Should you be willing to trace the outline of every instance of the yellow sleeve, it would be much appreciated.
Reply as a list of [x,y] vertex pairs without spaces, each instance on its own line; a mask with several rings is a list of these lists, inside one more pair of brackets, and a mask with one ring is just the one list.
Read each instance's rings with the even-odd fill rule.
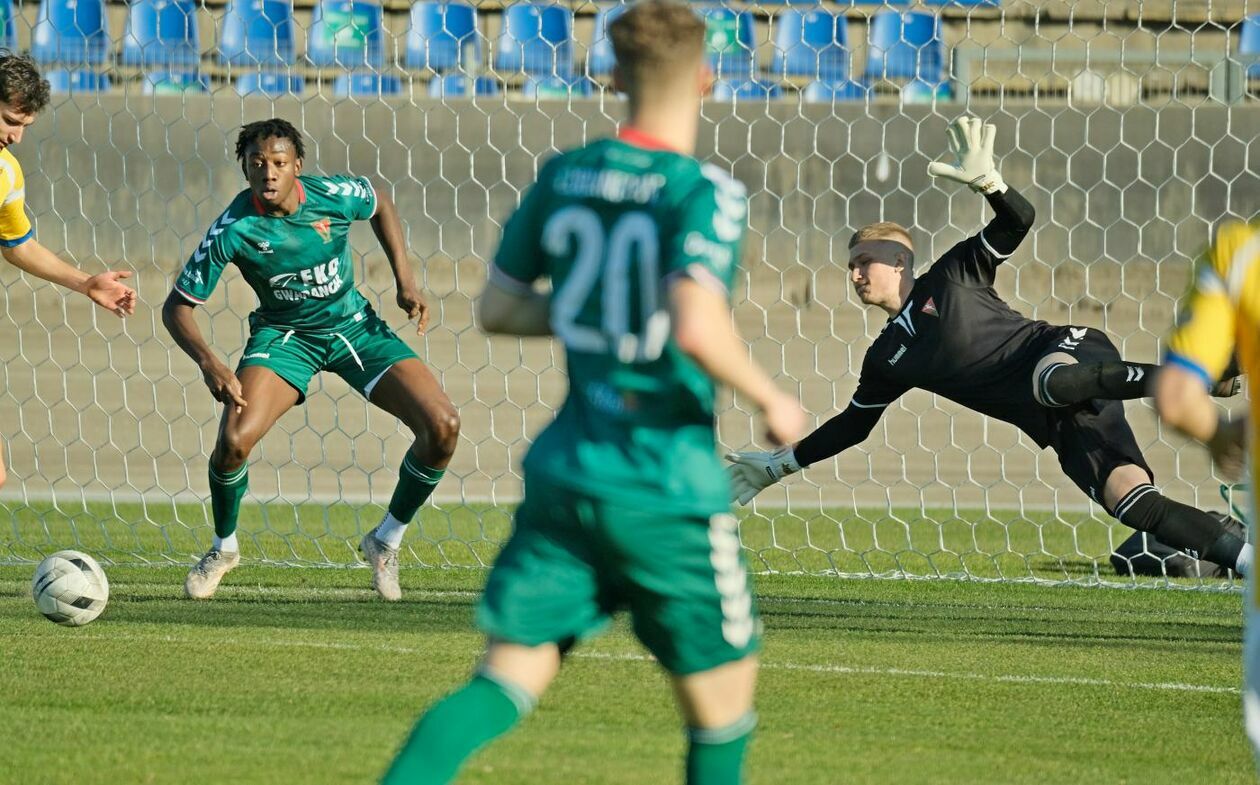
[[0,156],[0,199],[0,246],[10,247],[19,245],[32,237],[33,229],[25,209],[24,177],[21,168],[16,159],[5,151]]
[[1254,236],[1253,228],[1241,221],[1231,221],[1221,226],[1214,241],[1198,264],[1194,282],[1184,302],[1176,327],[1169,338],[1166,362],[1183,367],[1202,377],[1206,385],[1214,384],[1228,365],[1235,349],[1238,293],[1243,290],[1245,279],[1250,273],[1250,260],[1239,260],[1239,252]]

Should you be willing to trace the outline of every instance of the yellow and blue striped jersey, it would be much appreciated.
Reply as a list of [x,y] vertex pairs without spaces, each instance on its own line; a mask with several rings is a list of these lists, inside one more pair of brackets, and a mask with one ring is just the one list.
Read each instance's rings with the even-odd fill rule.
[[[1187,369],[1201,377],[1208,387],[1218,380],[1235,353],[1244,372],[1255,378],[1260,371],[1260,227],[1260,220],[1250,222],[1231,220],[1221,225],[1212,244],[1199,262],[1189,294],[1184,301],[1178,322],[1168,341],[1167,362]],[[1253,409],[1260,399],[1253,395]]]
[[0,151],[0,246],[11,247],[19,245],[32,237],[33,229],[25,210],[25,184],[21,166],[13,155],[6,149]]

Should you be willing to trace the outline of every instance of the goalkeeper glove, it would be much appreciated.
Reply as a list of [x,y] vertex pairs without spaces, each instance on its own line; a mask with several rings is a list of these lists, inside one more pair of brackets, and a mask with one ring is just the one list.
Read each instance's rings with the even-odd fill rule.
[[724,457],[733,463],[727,468],[731,483],[733,500],[738,501],[740,505],[746,505],[763,489],[789,475],[800,471],[801,467],[794,457],[792,445],[787,445],[772,452],[753,451],[738,453],[729,453]]
[[931,176],[949,179],[968,185],[973,191],[985,195],[1005,192],[1007,187],[995,165],[993,152],[996,130],[994,125],[982,123],[978,118],[963,116],[952,122],[948,129],[948,145],[955,158],[955,163],[931,162],[928,167],[928,172]]

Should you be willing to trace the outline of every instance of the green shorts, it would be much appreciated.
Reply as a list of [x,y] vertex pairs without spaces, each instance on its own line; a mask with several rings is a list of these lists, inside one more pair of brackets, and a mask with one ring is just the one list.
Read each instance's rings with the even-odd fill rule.
[[330,371],[338,375],[365,397],[369,397],[376,382],[397,362],[418,356],[389,326],[369,309],[358,314],[335,331],[294,330],[270,326],[260,326],[253,331],[243,351],[238,370],[251,366],[267,367],[300,392],[299,403],[304,401],[311,378],[320,371]]
[[587,638],[602,630],[617,609],[629,609],[636,636],[670,673],[681,675],[700,672],[740,659],[758,650],[761,627],[733,516],[677,517],[622,506],[528,479],[525,499],[517,510],[513,533],[496,560],[477,611],[478,626],[491,637],[530,646],[552,642],[562,644]]

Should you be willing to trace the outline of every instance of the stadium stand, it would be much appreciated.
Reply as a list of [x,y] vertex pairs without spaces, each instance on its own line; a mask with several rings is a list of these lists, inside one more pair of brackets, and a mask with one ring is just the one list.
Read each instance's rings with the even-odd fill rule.
[[238,77],[235,84],[237,92],[242,95],[258,94],[273,97],[279,97],[287,94],[300,95],[305,89],[305,79],[302,75],[263,71],[243,73]]
[[402,92],[402,79],[395,75],[385,75],[373,72],[357,72],[338,75],[334,81],[334,96],[340,98],[349,97],[376,98],[397,95]]
[[814,8],[807,11],[785,10],[774,18],[775,32],[773,61],[771,69],[775,77],[805,76],[828,81],[841,81],[849,79],[849,57],[846,19],[825,9]]
[[197,4],[189,0],[136,0],[129,6],[128,21],[120,60],[124,65],[143,66],[196,66],[200,61],[200,45],[198,29]]
[[494,96],[500,93],[499,83],[493,78],[482,76],[474,78],[456,73],[449,73],[435,76],[429,81],[428,92],[431,97],[445,97],[449,98]]
[[385,63],[383,35],[382,7],[376,3],[351,0],[325,0],[314,8],[307,44],[307,58],[314,66],[356,69],[381,69]]
[[885,11],[876,14],[871,23],[865,77],[870,82],[882,80],[916,80],[926,84],[935,85],[944,81],[945,49],[939,16],[920,12]]
[[46,0],[40,4],[33,35],[32,55],[40,63],[70,65],[101,64],[105,61],[110,40],[104,0]]
[[605,76],[611,73],[615,60],[611,42],[607,35],[607,27],[626,6],[620,5],[601,7],[596,13],[594,23],[594,30],[588,52],[587,65],[587,73],[592,76]]
[[750,11],[737,11],[724,6],[714,5],[698,9],[706,20],[706,49],[715,74],[720,78],[742,77],[752,73],[756,48],[755,18]]
[[420,1],[411,6],[410,23],[407,35],[405,64],[408,68],[437,71],[457,68],[466,61],[471,65],[480,64],[482,56],[482,37],[478,28],[477,12],[472,6],[460,3]]
[[567,7],[524,2],[507,6],[503,12],[502,31],[498,40],[495,68],[502,73],[522,72],[528,75],[569,77],[572,72],[573,13]]
[[233,66],[285,66],[295,64],[294,16],[293,7],[287,0],[232,0],[223,19],[222,32],[218,47],[218,55],[221,63]]

